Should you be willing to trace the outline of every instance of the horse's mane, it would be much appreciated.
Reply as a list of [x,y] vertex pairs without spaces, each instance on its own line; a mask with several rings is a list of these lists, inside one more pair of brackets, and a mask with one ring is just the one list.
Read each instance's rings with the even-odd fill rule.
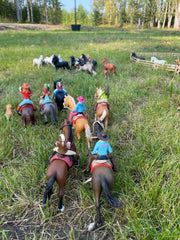
[[69,95],[66,97],[70,97],[75,105],[76,107],[76,103],[73,97]]

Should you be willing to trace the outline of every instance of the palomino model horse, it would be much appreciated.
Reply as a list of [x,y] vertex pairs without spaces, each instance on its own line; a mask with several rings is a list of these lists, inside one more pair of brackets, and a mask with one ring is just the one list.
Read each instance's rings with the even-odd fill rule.
[[[66,182],[69,170],[72,165],[77,162],[77,157],[75,144],[71,141],[73,140],[72,125],[66,119],[62,124],[61,130],[62,129],[66,135],[62,134],[60,136],[60,141],[56,143],[57,147],[58,148],[54,149],[55,153],[53,157],[51,158],[51,162],[47,170],[46,175],[47,183],[43,199],[43,204],[45,204],[48,197],[48,200],[50,200],[52,193],[53,185],[55,181],[58,183],[59,187],[59,198],[58,209],[63,212],[64,208],[63,203],[64,189]],[[75,151],[68,150],[68,148],[70,148]]]
[[107,58],[103,58],[102,64],[103,62],[104,64],[104,66],[108,71],[110,75],[110,71],[114,72],[113,73],[113,77],[116,73],[116,66],[112,64],[110,64]]
[[[90,142],[89,142],[91,138],[90,125],[89,127],[88,121],[83,117],[85,116],[79,115],[81,116],[77,115],[75,116],[76,120],[73,117],[73,125],[75,128],[78,140],[79,142],[80,138],[80,135],[82,131],[85,133],[86,138],[88,146],[89,149],[90,147]],[[66,108],[70,109],[70,115],[73,109],[74,110],[76,106],[76,104],[74,98],[69,95],[66,95],[64,99],[64,108]]]
[[99,98],[101,96],[102,92],[103,92],[101,88],[97,88],[97,90],[95,94],[95,98],[98,98],[96,106],[96,109],[95,120],[100,120],[101,122],[105,121],[105,129],[107,129],[108,123],[109,112],[107,99]]
[[23,105],[20,110],[22,117],[22,119],[25,129],[31,122],[34,126],[35,122],[35,121],[33,109],[32,105]]
[[[88,230],[91,231],[98,227],[102,226],[102,223],[100,211],[100,196],[103,189],[104,191],[106,201],[112,206],[115,207],[120,207],[124,204],[123,203],[115,199],[111,192],[114,186],[114,179],[111,164],[111,159],[105,161],[107,162],[102,163],[101,164],[102,160],[97,160],[95,159],[97,158],[92,155],[88,158],[88,162],[86,170],[90,171],[91,168],[92,178],[92,185],[94,193],[95,200],[95,204],[97,215],[97,220],[89,225]],[[102,132],[106,133],[102,130],[103,126],[100,122],[96,121],[94,123],[94,136],[98,138],[94,141],[99,141],[98,137]]]

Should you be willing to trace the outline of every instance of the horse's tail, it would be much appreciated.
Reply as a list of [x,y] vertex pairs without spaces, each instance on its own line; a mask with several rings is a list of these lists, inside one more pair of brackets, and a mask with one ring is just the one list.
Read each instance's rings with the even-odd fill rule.
[[123,203],[115,199],[114,197],[110,192],[108,184],[106,179],[105,178],[104,176],[102,179],[101,177],[101,184],[104,191],[105,196],[106,200],[111,206],[116,207],[120,207],[124,204]]
[[50,105],[50,117],[53,124],[57,124],[56,114],[55,111],[55,107],[52,105]]
[[85,127],[85,134],[86,136],[90,141],[91,137],[91,133],[90,128],[88,124],[86,124]]
[[103,121],[105,118],[107,114],[107,113],[106,109],[103,109],[103,112],[99,120]]
[[46,187],[43,199],[43,204],[45,204],[47,199],[48,196],[48,199],[50,199],[52,192],[53,185],[55,181],[56,176],[54,175],[52,175],[49,179],[46,185]]

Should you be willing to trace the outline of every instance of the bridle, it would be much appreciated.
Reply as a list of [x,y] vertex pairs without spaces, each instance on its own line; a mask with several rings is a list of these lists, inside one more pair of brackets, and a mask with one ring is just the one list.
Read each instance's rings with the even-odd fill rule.
[[[72,127],[72,123],[69,122],[68,124],[68,120],[66,125],[65,123],[64,125],[64,121],[62,124],[59,130],[61,130],[59,131],[63,130],[64,127],[68,127],[68,137],[66,138],[69,138],[65,141],[66,143],[70,142],[71,143],[70,146],[71,146],[71,148],[74,143],[74,136],[72,135],[72,131],[69,129]],[[73,137],[73,139],[71,142],[71,137]]]

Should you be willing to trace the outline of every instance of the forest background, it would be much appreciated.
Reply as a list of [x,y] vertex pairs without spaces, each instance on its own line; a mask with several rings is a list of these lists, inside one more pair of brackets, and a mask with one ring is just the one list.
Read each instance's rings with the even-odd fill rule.
[[[91,11],[89,12],[81,5],[78,6],[76,12],[77,22],[83,25],[98,26],[105,25],[122,27],[129,26],[135,26],[138,28],[150,28],[154,27],[161,28],[172,28],[176,29],[180,28],[180,0],[92,0]],[[61,24],[66,25],[73,24],[75,11],[73,9],[69,12],[64,9],[61,0],[0,0],[0,22],[40,23],[44,24]]]

